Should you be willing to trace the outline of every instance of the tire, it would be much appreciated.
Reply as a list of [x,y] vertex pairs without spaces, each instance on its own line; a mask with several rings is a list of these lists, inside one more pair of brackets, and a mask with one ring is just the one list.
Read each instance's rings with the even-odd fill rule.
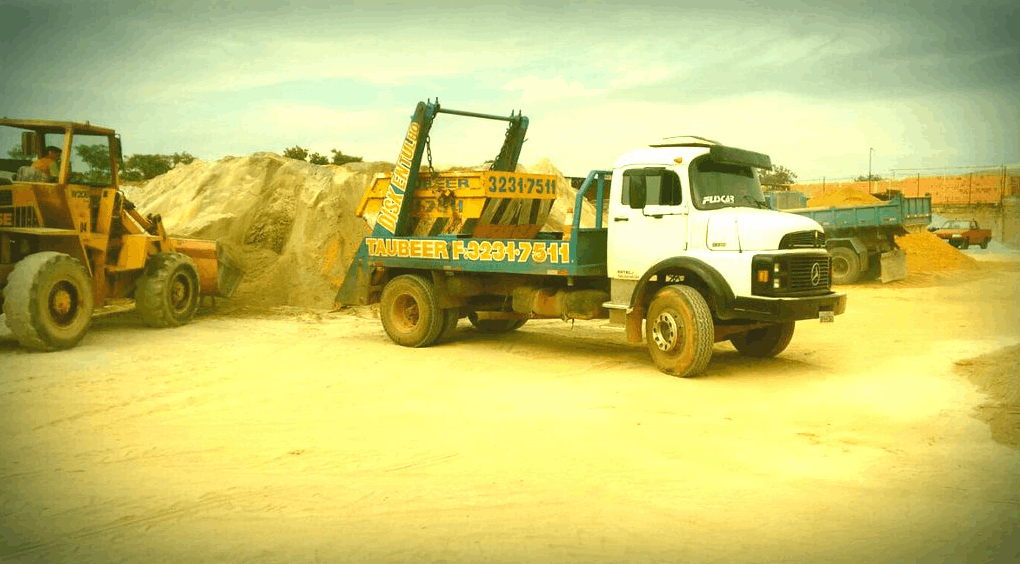
[[447,315],[438,305],[432,282],[418,275],[400,275],[389,281],[384,288],[380,302],[380,315],[385,331],[395,343],[408,347],[426,347],[435,343],[447,327]]
[[845,247],[837,247],[830,250],[833,271],[832,280],[832,284],[843,285],[852,284],[858,280],[861,274],[860,267],[860,259],[856,252]]
[[742,355],[762,358],[773,357],[785,350],[791,341],[795,327],[795,321],[790,321],[756,329],[730,337],[731,343]]
[[663,372],[680,377],[694,376],[704,371],[713,355],[714,330],[711,312],[704,298],[692,286],[672,285],[663,288],[655,295],[648,310],[646,320],[646,341],[649,352],[657,367]]
[[980,244],[980,247],[983,249],[987,249],[988,245],[990,241],[988,240],[986,240]]
[[961,243],[960,249],[964,250],[969,249],[970,243],[969,239],[964,239]]
[[527,319],[479,319],[477,313],[473,311],[468,314],[469,320],[478,332],[486,334],[497,334],[511,332],[523,326],[527,321]]
[[136,308],[145,323],[151,327],[162,328],[182,326],[191,321],[197,311],[200,295],[200,288],[197,268],[193,260],[185,254],[174,252],[170,253],[158,253],[149,258],[143,276],[139,278],[135,292]]
[[3,308],[8,326],[24,347],[39,350],[57,350],[71,348],[78,344],[90,327],[94,304],[91,281],[87,271],[78,260],[66,254],[54,252],[42,252],[30,255],[17,263],[8,277]]
[[450,340],[454,337],[460,317],[460,312],[459,308],[455,307],[453,308],[448,308],[443,310],[444,319],[442,329],[436,342],[442,342]]

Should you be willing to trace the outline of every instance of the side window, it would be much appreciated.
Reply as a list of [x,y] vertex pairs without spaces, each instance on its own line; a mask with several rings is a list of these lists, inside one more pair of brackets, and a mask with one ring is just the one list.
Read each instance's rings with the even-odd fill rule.
[[628,206],[630,205],[630,193],[632,188],[637,187],[639,188],[645,185],[645,170],[641,169],[624,170],[623,178],[622,197],[621,201],[623,205]]
[[629,205],[631,188],[644,186],[647,195],[646,200],[647,205],[679,205],[682,201],[682,194],[679,176],[674,172],[659,168],[646,168],[644,169],[635,169],[624,171],[621,199],[622,204]]

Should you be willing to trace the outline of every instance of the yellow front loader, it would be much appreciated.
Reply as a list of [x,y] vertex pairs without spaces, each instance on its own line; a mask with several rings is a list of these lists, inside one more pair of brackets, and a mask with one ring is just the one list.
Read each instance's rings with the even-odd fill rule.
[[[0,177],[0,303],[8,326],[24,347],[43,350],[75,347],[88,330],[94,310],[115,298],[132,298],[143,320],[152,327],[172,327],[188,323],[196,312],[201,295],[230,297],[243,274],[217,242],[168,237],[159,215],[143,216],[118,188],[118,164],[121,160],[120,139],[113,130],[82,123],[2,118],[0,124],[9,140],[11,131],[19,132],[20,154],[29,158],[3,160],[5,174]],[[108,154],[109,167],[78,172],[75,154]],[[57,165],[49,169],[47,161],[33,158],[58,155]]]

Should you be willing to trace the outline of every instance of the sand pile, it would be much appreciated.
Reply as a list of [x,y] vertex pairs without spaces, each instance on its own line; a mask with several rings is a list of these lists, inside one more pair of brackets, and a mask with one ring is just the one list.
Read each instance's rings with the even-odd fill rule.
[[873,196],[849,187],[846,187],[823,193],[808,200],[807,207],[822,207],[877,203],[881,201]]
[[1015,449],[1020,449],[1020,346],[1013,346],[978,358],[956,362],[957,369],[965,373],[971,381],[979,385],[988,396],[987,401],[978,407],[976,416],[990,425],[993,439]]
[[[231,302],[233,307],[254,310],[278,306],[331,308],[335,294],[363,237],[372,231],[369,222],[354,215],[358,203],[376,173],[393,171],[392,163],[376,162],[319,166],[269,153],[258,153],[244,157],[227,157],[215,162],[197,161],[175,169],[140,186],[124,186],[125,195],[145,214],[159,212],[170,235],[217,240],[237,258],[246,273]],[[572,209],[575,191],[548,159],[528,168],[529,172],[557,175],[558,197],[544,230],[561,230],[567,209]],[[583,225],[594,225],[594,207],[586,202]]]
[[[553,164],[549,159],[543,159],[534,164],[524,168],[523,172],[556,176],[557,197],[542,231],[562,231],[564,224],[567,220],[568,212],[573,213],[577,191],[571,184]],[[586,200],[582,203],[582,215],[580,224],[581,228],[592,228],[595,224],[595,206],[590,202]],[[604,216],[608,213],[608,206],[605,207]],[[606,226],[604,217],[603,227]]]
[[933,234],[927,231],[923,231],[896,237],[896,243],[906,251],[907,272],[935,272],[953,270],[969,270],[977,268],[977,261],[961,252]]
[[232,302],[254,308],[284,305],[311,307],[329,307],[349,263],[369,227],[353,211],[374,173],[393,169],[390,163],[353,163],[342,166],[319,166],[269,153],[258,153],[245,157],[228,157],[216,162],[196,162],[173,170],[138,187],[125,189],[128,197],[145,213],[161,213],[167,230],[174,235],[218,240],[239,259],[246,273]]

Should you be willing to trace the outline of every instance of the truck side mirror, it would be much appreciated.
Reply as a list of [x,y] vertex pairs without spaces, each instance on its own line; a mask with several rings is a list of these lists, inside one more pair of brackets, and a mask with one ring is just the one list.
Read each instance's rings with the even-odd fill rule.
[[633,209],[642,209],[646,206],[647,192],[646,185],[642,177],[638,182],[636,177],[634,181],[630,182],[629,193],[629,206]]
[[21,134],[22,153],[26,155],[39,155],[37,141],[36,133],[32,131],[23,131]]

